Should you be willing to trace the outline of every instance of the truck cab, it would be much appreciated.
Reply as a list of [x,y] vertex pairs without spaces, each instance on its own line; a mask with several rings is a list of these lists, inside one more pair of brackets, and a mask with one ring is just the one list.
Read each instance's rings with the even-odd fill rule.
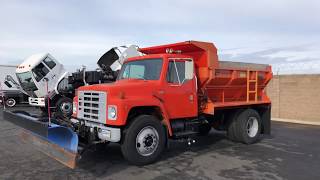
[[29,105],[44,107],[45,105],[45,98],[44,98],[47,94],[47,87],[49,90],[49,96],[50,98],[57,94],[58,94],[57,85],[67,74],[67,72],[64,68],[62,64],[57,61],[48,53],[37,54],[33,55],[28,58],[21,64],[17,67],[16,71],[16,75],[18,80],[21,87],[29,96]]
[[[133,58],[129,58],[124,64],[116,82],[109,84],[103,84],[88,86],[83,86],[78,89],[78,96],[74,99],[79,102],[75,104],[77,108],[75,112],[78,118],[113,126],[122,126],[126,125],[131,110],[142,108],[154,108],[161,109],[165,107],[168,118],[172,119],[190,117],[196,117],[198,112],[197,107],[197,81],[194,72],[194,63],[191,57],[179,55],[174,55],[161,54],[157,55],[149,55]],[[94,113],[87,114],[88,108],[97,105],[91,102],[96,91],[98,97],[103,96],[106,102],[101,102],[101,98],[97,103],[101,104],[99,113],[90,108],[90,112],[96,112],[96,116]],[[87,92],[91,92],[90,98]],[[109,109],[106,112],[104,108]],[[90,101],[91,104],[86,104]]]
[[[148,55],[127,59],[120,72],[117,81],[113,83],[79,87],[77,95],[74,100],[74,117],[86,126],[96,130],[98,138],[106,141],[115,142],[119,142],[122,138],[126,125],[132,122],[142,114],[155,117],[160,122],[164,127],[172,127],[168,119],[196,118],[198,116],[197,81],[194,71],[194,63],[192,57],[176,54],[159,54],[155,55]],[[159,134],[151,134],[155,131],[147,130],[152,131],[150,136],[140,138],[149,138],[153,135],[157,137]],[[148,154],[149,150],[141,150],[142,155]],[[168,128],[168,132],[172,135],[171,128]],[[155,139],[149,141],[157,141]]]
[[150,55],[138,58],[129,59],[122,70],[118,79],[119,84],[120,82],[129,84],[133,81],[141,81],[139,85],[133,86],[130,89],[124,90],[123,95],[128,94],[128,97],[132,96],[136,96],[135,99],[141,99],[128,105],[129,109],[136,107],[139,100],[139,106],[155,106],[159,108],[164,107],[170,119],[173,119],[189,117],[197,117],[197,84],[196,77],[194,73],[194,65],[192,57],[175,54],[160,54],[158,55]]

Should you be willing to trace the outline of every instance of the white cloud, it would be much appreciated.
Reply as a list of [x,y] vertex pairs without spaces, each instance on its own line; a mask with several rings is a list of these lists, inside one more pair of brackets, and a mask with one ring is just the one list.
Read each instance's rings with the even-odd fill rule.
[[[197,1],[191,0],[174,0],[154,1],[150,0],[138,1],[113,1],[109,0],[103,1],[17,1],[2,1],[0,8],[0,63],[16,63],[33,53],[42,52],[50,52],[60,61],[68,66],[76,64],[95,64],[97,59],[108,49],[114,46],[125,44],[136,44],[140,46],[153,45],[193,39],[214,42],[218,48],[220,55],[226,55],[232,60],[274,64],[279,63],[290,63],[311,60],[320,60],[320,46],[318,45],[310,49],[298,50],[289,48],[295,45],[299,46],[320,41],[320,23],[318,19],[320,10],[320,1],[314,0],[299,1],[295,0],[244,1],[232,0],[221,1],[201,0]],[[267,52],[272,49],[281,49],[281,51]]]
[[279,63],[273,64],[272,68],[275,75],[276,74],[319,74],[320,72],[320,61],[309,61],[307,62],[295,62],[283,63]]
[[272,58],[270,59],[277,58],[286,58],[286,61],[292,62],[293,61],[309,60],[314,59],[318,59],[320,62],[320,45],[318,49],[311,50],[299,51],[294,51],[286,50],[278,52],[271,54],[265,55],[262,57]]

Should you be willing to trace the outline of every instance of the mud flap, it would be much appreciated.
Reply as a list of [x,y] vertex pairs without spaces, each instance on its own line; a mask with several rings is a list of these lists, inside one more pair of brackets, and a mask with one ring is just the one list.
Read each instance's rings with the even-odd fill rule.
[[271,105],[266,105],[268,106],[264,106],[266,107],[262,109],[261,114],[262,124],[263,130],[262,128],[262,133],[266,135],[271,135]]
[[20,135],[20,138],[27,143],[29,143],[37,147],[41,151],[49,156],[53,158],[72,169],[76,167],[77,156],[78,146],[78,138],[77,134],[70,129],[66,127],[61,126],[54,124],[49,125],[47,122],[41,122],[40,119],[33,116],[27,113],[21,111],[17,112],[4,111],[3,113],[4,119],[14,124],[23,128],[23,130]]

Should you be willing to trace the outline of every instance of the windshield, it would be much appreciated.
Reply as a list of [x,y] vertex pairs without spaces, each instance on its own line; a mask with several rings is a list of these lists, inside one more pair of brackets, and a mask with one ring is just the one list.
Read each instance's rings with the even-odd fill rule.
[[34,91],[38,90],[32,78],[32,76],[31,72],[27,72],[23,73],[18,73],[16,74],[21,86],[24,89],[22,90],[29,91]]
[[157,80],[159,79],[162,66],[162,59],[145,59],[147,60],[142,60],[132,61],[124,64],[121,70],[120,74],[119,79],[134,79],[153,80]]

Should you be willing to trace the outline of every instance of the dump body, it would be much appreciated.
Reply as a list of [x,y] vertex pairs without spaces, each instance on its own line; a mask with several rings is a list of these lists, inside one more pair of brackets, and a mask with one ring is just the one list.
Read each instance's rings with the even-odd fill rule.
[[220,108],[232,106],[252,104],[269,103],[271,102],[264,92],[266,86],[272,77],[271,67],[268,65],[247,63],[220,61],[218,68],[215,69],[215,74],[213,78],[203,87],[207,92],[210,104],[211,102],[216,108]]
[[271,65],[247,63],[220,61],[218,60],[217,49],[213,43],[193,41],[184,42],[166,45],[143,48],[139,50],[146,54],[154,54],[173,53],[190,56],[193,60],[195,64],[195,70],[198,82],[199,93],[198,96],[205,101],[200,109],[205,113],[210,114],[214,114],[215,108],[227,108],[235,106],[241,106],[253,104],[267,104],[271,102],[264,92],[266,86],[272,77]]

